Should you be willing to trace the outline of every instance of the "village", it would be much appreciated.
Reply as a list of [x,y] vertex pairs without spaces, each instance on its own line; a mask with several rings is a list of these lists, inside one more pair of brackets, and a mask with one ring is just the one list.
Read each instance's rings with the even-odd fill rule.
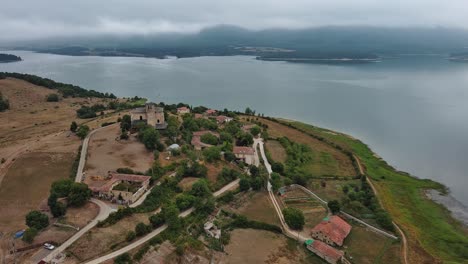
[[[85,119],[75,117],[70,130],[62,132],[55,140],[70,141],[81,146],[74,163],[70,179],[59,178],[52,182],[50,193],[58,192],[67,186],[77,185],[83,187],[72,197],[73,188],[65,195],[43,205],[39,211],[55,224],[36,231],[30,243],[21,238],[29,234],[31,227],[15,232],[17,243],[12,250],[10,242],[3,258],[7,263],[17,261],[29,263],[219,263],[372,263],[377,259],[391,263],[398,263],[400,247],[397,236],[374,218],[362,219],[373,212],[364,203],[368,190],[363,173],[349,156],[333,146],[289,126],[282,121],[262,116],[249,109],[244,112],[195,107],[185,104],[148,103],[145,99],[89,100],[73,106],[79,114],[80,109],[103,105],[100,115]],[[70,205],[75,196],[84,196],[78,206]],[[126,105],[125,109],[115,110],[111,102]],[[363,195],[362,201],[350,195]],[[63,206],[63,213],[55,214]]]

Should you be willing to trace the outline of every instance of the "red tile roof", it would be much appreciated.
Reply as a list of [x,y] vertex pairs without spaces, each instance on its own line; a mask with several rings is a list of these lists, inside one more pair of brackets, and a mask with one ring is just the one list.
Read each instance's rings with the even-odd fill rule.
[[208,109],[208,111],[207,109],[205,113],[209,115],[214,114],[217,112],[216,110],[212,109]]
[[203,118],[203,115],[198,113],[195,113],[195,119]]
[[217,115],[216,119],[218,123],[222,123],[226,122],[226,120],[232,119],[232,118],[222,115],[218,116]]
[[336,249],[318,240],[314,240],[311,244],[307,246],[308,248],[314,252],[314,250],[322,255],[334,260],[334,262],[338,262],[344,255],[344,252]]
[[254,149],[251,147],[235,146],[233,149],[233,153],[236,154],[241,154],[254,155]]
[[180,111],[178,112],[183,111],[188,111],[189,109],[190,108],[183,106],[185,107],[181,107],[177,108],[177,111]]
[[345,238],[347,237],[351,230],[351,226],[341,218],[338,216],[334,215],[327,219],[327,218],[312,229],[312,232],[320,232],[325,235],[329,237],[331,241],[340,246],[342,246]]

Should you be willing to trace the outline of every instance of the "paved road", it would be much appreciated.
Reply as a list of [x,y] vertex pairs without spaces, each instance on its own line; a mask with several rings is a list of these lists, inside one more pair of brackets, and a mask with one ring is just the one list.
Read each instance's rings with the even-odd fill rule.
[[[108,260],[112,259],[137,247],[142,245],[165,230],[169,226],[163,225],[142,238],[118,250],[93,260],[85,263],[88,264],[98,264]],[[238,179],[226,185],[212,195],[215,197],[221,196],[224,193],[238,186],[239,180]],[[179,217],[186,217],[194,211],[193,207],[179,214]]]
[[92,198],[90,201],[98,205],[100,210],[98,215],[87,225],[58,247],[52,251],[51,251],[49,255],[42,259],[47,262],[51,262],[53,258],[62,252],[73,243],[92,228],[97,225],[98,222],[102,220],[106,219],[113,210],[113,209],[103,202],[97,199]]

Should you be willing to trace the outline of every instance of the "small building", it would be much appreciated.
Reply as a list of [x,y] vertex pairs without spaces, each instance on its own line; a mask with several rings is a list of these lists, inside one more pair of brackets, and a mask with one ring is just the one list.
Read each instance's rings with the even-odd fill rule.
[[217,111],[213,109],[209,109],[205,111],[205,114],[209,116],[211,116],[216,115]]
[[235,146],[233,149],[233,153],[239,161],[240,160],[241,160],[247,164],[252,165],[250,164],[254,164],[255,158],[255,150],[251,147],[239,146]]
[[160,107],[153,103],[146,103],[145,107],[135,108],[130,112],[131,116],[132,127],[142,123],[146,124],[153,127],[157,129],[167,129],[167,123],[165,120],[164,112],[164,108]]
[[322,222],[315,226],[311,231],[311,235],[313,238],[318,239],[330,245],[337,246],[342,246],[345,239],[349,234],[351,230],[351,225],[338,216],[334,215],[333,216],[324,218]]
[[177,108],[177,113],[180,114],[185,114],[190,113],[190,108],[184,106],[182,107]]
[[140,175],[126,174],[121,174],[113,172],[110,172],[106,181],[103,181],[103,185],[90,185],[90,189],[94,195],[100,198],[126,204],[131,204],[138,200],[144,193],[148,188],[150,181],[151,177],[147,176]]
[[310,239],[305,242],[306,248],[329,263],[332,264],[340,263],[343,260],[344,256],[344,252],[336,249],[318,240],[316,240]]
[[208,235],[217,239],[220,239],[221,235],[221,229],[218,228],[213,222],[209,221],[204,224],[204,229],[205,231]]
[[207,130],[202,130],[204,131],[197,131],[193,132],[191,143],[194,147],[197,150],[201,150],[205,148],[211,147],[214,146],[209,144],[201,142],[201,137],[206,134],[211,134],[219,138],[219,134],[215,132]]
[[223,115],[219,115],[221,116],[217,116],[216,119],[216,120],[218,124],[222,124],[227,123],[232,121],[234,119],[231,117],[225,116]]
[[204,118],[203,114],[195,113],[194,118],[196,119],[200,119]]

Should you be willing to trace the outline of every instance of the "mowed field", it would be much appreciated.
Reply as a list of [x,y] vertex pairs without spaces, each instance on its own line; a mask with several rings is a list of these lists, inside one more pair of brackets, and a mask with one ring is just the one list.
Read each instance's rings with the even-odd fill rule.
[[279,141],[275,140],[268,140],[267,142],[266,140],[265,146],[269,153],[270,153],[271,157],[275,162],[279,162],[283,163],[285,162],[287,158],[287,154],[286,151]]
[[245,264],[270,263],[286,264],[299,263],[311,263],[313,264],[324,263],[319,260],[314,258],[308,258],[308,254],[294,242],[290,241],[282,235],[266,231],[247,229],[237,229],[231,232],[231,236],[230,243],[224,248],[227,254],[225,263],[234,264],[242,263]]
[[145,172],[150,168],[154,160],[153,153],[147,150],[143,144],[139,142],[133,134],[128,140],[117,140],[120,134],[120,128],[118,124],[105,127],[93,134],[89,143],[88,154],[85,171],[88,176],[99,175],[103,176],[107,175],[108,171],[114,171],[119,168],[130,168],[136,171]]
[[313,158],[303,169],[315,176],[355,176],[357,173],[354,168],[351,160],[348,156],[325,143],[297,130],[281,124],[265,119],[259,118],[259,121],[267,125],[268,125],[268,132],[271,138],[275,138],[286,137],[295,142],[307,145],[312,151]]
[[70,173],[72,164],[75,157],[74,153],[61,153],[37,152],[23,155],[17,160],[13,164],[8,171],[0,186],[0,229],[4,232],[8,230],[11,232],[20,229],[25,228],[24,218],[28,211],[38,209],[43,202],[46,206],[46,200],[49,194],[51,183],[56,180],[61,179],[68,178]]

